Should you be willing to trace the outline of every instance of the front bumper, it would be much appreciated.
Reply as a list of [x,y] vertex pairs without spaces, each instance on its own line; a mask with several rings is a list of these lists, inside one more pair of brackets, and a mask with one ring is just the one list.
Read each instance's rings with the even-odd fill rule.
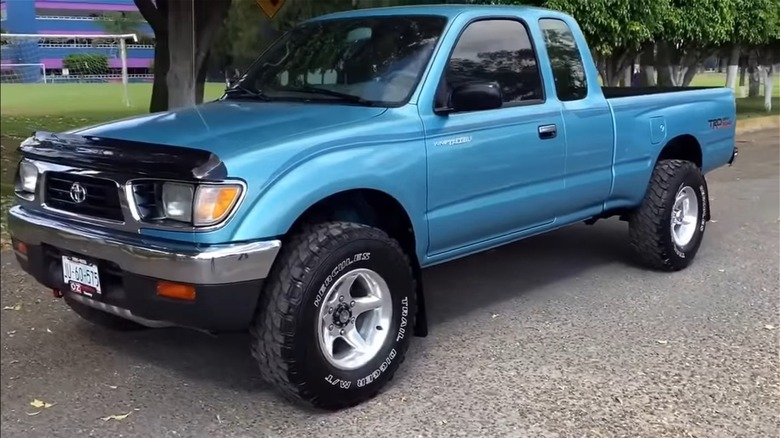
[[[244,330],[251,323],[264,280],[268,275],[281,246],[278,240],[206,246],[153,239],[135,234],[99,230],[62,219],[31,212],[16,205],[8,213],[8,224],[16,256],[22,268],[40,283],[52,289],[59,289],[81,303],[148,326],[182,326],[213,331]],[[103,291],[100,297],[95,299],[72,293],[63,280],[61,259],[65,255],[77,256],[97,265]],[[157,296],[157,285],[160,280],[187,284],[195,286],[195,299],[190,301]]]

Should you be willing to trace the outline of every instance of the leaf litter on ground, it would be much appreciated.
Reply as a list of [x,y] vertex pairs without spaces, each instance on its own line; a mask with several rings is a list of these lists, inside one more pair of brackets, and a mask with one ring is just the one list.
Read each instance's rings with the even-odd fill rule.
[[30,404],[32,406],[36,408],[49,408],[55,405],[53,404],[55,403],[48,403],[38,399],[34,399]]
[[133,411],[131,411],[125,414],[115,414],[104,417],[102,417],[103,422],[104,421],[117,420],[122,420],[126,419],[129,415],[131,415]]

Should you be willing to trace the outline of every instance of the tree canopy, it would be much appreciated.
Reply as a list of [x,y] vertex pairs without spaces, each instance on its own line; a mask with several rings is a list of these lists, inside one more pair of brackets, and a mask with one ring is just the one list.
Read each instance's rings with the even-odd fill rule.
[[[630,85],[633,68],[641,58],[642,67],[656,71],[660,85],[688,85],[705,59],[726,53],[755,53],[769,66],[780,54],[780,0],[449,0],[454,3],[526,4],[564,11],[576,18],[590,46],[603,82],[607,85]],[[210,67],[230,76],[234,69],[243,70],[282,32],[300,21],[333,11],[368,7],[391,6],[420,3],[414,0],[287,0],[277,15],[269,19],[254,0],[134,0],[154,31],[157,41],[155,60],[155,88],[151,110],[201,101],[203,82]],[[183,75],[194,72],[198,73],[189,82]]]

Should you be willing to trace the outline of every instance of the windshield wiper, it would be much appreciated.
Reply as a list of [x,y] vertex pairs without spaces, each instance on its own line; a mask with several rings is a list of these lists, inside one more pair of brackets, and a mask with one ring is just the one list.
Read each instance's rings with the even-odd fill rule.
[[247,97],[256,99],[264,101],[270,101],[271,99],[266,95],[262,91],[254,90],[238,83],[233,86],[233,87],[224,89],[226,94],[238,97]]
[[284,91],[326,95],[338,98],[342,101],[364,105],[370,106],[374,103],[359,96],[340,92],[322,88],[307,86],[303,86],[298,88],[285,88]]

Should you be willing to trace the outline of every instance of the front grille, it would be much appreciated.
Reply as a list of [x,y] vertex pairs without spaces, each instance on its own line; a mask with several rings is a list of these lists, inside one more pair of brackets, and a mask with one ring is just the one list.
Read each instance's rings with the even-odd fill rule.
[[[48,207],[85,216],[117,221],[124,221],[123,213],[121,208],[118,187],[116,182],[106,179],[59,172],[49,172],[46,176],[45,202]],[[80,184],[84,190],[84,198],[82,202],[77,202],[72,198],[71,193],[75,183]]]

